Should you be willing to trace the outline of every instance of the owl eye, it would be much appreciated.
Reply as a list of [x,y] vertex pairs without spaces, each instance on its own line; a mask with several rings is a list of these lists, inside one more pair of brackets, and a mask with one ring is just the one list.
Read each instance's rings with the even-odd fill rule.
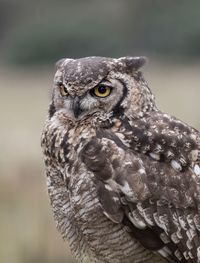
[[100,84],[100,85],[97,86],[91,90],[92,94],[93,94],[98,97],[103,98],[104,98],[110,95],[112,89],[111,87]]
[[59,87],[61,96],[64,96],[62,97],[67,96],[68,96],[69,93],[68,92],[65,86],[61,83],[60,82]]

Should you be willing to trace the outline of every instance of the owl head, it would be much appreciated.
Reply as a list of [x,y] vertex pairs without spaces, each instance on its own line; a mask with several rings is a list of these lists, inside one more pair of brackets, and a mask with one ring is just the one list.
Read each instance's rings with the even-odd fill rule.
[[87,58],[73,59],[61,59],[56,64],[56,68],[57,70],[55,75],[52,101],[49,112],[51,118],[55,112],[62,112],[66,118],[76,121],[80,121],[86,118],[99,115],[104,117],[127,116],[134,118],[142,117],[146,112],[155,108],[154,98],[145,81],[139,69],[145,64],[146,60],[144,57],[122,57],[117,59],[101,57],[85,57]]

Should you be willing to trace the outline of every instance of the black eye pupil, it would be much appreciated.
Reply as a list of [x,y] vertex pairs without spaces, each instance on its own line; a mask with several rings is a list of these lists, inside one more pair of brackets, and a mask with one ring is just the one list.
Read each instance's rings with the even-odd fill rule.
[[104,94],[106,91],[107,90],[106,87],[102,86],[99,86],[98,88],[98,92],[102,94]]

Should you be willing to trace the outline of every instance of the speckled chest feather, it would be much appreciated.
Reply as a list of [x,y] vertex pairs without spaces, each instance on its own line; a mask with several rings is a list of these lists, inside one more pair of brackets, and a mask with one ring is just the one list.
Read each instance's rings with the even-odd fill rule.
[[[113,130],[119,131],[119,137],[105,128],[97,129],[87,122],[82,126],[70,126],[58,124],[56,118],[46,123],[42,140],[45,156],[45,162],[47,169],[48,189],[56,223],[64,239],[68,240],[70,246],[78,261],[83,262],[137,262],[139,260],[157,262],[162,262],[162,260],[151,252],[145,250],[137,240],[132,237],[128,226],[121,224],[117,224],[110,220],[104,215],[99,199],[99,184],[91,171],[87,170],[81,162],[81,154],[85,146],[93,138],[97,137],[100,139],[105,135],[110,141],[117,139],[120,144],[123,144],[120,138],[123,136],[119,129],[119,120],[115,119],[115,123],[111,125]],[[134,253],[138,253],[137,257]]]

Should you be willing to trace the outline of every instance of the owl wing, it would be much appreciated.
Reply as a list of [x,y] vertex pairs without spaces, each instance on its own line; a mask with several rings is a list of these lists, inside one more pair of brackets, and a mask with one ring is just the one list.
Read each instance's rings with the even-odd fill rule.
[[158,253],[170,262],[200,262],[200,218],[199,214],[200,186],[200,169],[198,165],[193,163],[193,168],[190,167],[181,171],[174,166],[168,163],[158,161],[144,154],[131,151],[114,133],[104,132],[98,137],[93,138],[87,143],[81,152],[81,158],[88,170],[94,173],[99,200],[104,214],[111,220],[116,223],[120,223],[125,225],[130,233],[135,238],[146,248]]

